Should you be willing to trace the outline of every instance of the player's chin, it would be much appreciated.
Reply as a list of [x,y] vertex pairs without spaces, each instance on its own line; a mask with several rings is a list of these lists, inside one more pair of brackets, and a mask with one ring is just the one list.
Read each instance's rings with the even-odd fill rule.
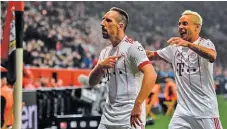
[[181,35],[181,37],[180,35],[181,39],[186,40],[188,39],[186,35]]

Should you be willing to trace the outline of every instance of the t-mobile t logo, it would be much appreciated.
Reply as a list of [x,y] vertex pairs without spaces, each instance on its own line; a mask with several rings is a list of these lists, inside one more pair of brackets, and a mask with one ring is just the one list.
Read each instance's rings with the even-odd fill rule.
[[184,63],[177,63],[177,69],[179,76],[182,76],[182,72],[184,72]]

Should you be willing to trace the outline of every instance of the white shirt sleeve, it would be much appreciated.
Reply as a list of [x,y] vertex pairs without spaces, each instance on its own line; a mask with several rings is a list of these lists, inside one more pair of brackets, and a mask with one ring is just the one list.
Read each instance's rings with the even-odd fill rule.
[[104,54],[103,50],[102,50],[99,55],[99,59],[100,61],[103,60]]
[[199,44],[202,46],[213,50],[216,51],[214,44],[208,39],[209,40],[205,40]]
[[[213,50],[216,51],[214,44],[208,39],[207,40],[203,40],[200,44],[200,46],[202,46]],[[205,62],[213,63],[213,61],[209,61],[208,59],[202,58]]]
[[158,55],[162,58],[171,63],[172,63],[172,58],[174,57],[173,54],[172,49],[172,45],[170,45],[160,50],[157,50]]
[[144,49],[140,43],[136,41],[137,42],[134,42],[130,48],[129,47],[128,53],[133,62],[137,65],[138,68],[141,68],[147,64],[150,63],[149,59],[147,57],[146,53]]

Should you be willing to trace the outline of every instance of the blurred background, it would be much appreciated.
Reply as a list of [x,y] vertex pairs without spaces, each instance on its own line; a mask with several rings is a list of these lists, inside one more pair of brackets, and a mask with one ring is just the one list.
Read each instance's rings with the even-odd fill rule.
[[[197,11],[203,18],[204,22],[201,33],[202,37],[210,39],[214,43],[217,53],[217,59],[214,64],[214,75],[216,92],[218,96],[220,114],[223,128],[227,128],[227,110],[227,62],[226,57],[227,51],[227,27],[226,23],[227,17],[227,2],[172,2],[168,1],[162,2],[149,1],[143,2],[126,2],[122,1],[114,2],[79,2],[66,1],[64,2],[31,2],[25,1],[24,22],[24,38],[23,42],[24,54],[23,58],[24,62],[23,73],[23,100],[25,103],[22,114],[23,116],[22,126],[29,129],[56,128],[64,129],[69,128],[96,128],[99,122],[106,95],[105,80],[101,81],[97,88],[89,88],[87,82],[87,76],[92,68],[97,62],[100,51],[110,43],[102,38],[100,23],[103,15],[113,6],[121,8],[127,11],[129,15],[129,22],[127,30],[127,35],[135,40],[138,40],[147,50],[157,50],[166,46],[166,41],[173,36],[177,36],[177,28],[178,20],[184,10],[190,10]],[[166,129],[171,118],[176,102],[174,75],[171,65],[163,61],[156,61],[151,63],[153,64],[158,75],[157,81],[147,101],[147,124],[146,129]],[[7,6],[7,2],[1,2],[1,29],[3,28]]]

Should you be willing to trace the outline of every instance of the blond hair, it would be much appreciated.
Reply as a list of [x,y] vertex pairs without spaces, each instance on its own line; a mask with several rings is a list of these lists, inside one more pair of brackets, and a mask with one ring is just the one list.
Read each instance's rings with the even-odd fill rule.
[[197,13],[197,12],[189,10],[185,10],[182,14],[182,16],[185,15],[192,15],[196,17],[196,19],[194,21],[195,24],[199,24],[201,27],[203,23],[203,20],[201,16],[199,16],[201,15]]

